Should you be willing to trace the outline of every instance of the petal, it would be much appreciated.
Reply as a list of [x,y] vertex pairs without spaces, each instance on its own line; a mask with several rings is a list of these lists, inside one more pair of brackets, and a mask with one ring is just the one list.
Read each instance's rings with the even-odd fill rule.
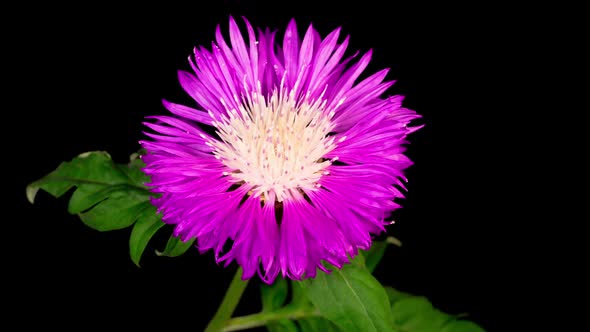
[[195,109],[182,105],[169,102],[165,100],[162,100],[164,107],[168,109],[172,113],[179,116],[205,124],[210,125],[212,120],[210,116],[205,112]]
[[298,64],[299,60],[298,56],[299,50],[299,44],[297,28],[296,24],[294,19],[291,19],[288,25],[284,35],[283,46],[283,50],[285,69],[287,77],[287,81],[288,87],[294,87],[298,72]]

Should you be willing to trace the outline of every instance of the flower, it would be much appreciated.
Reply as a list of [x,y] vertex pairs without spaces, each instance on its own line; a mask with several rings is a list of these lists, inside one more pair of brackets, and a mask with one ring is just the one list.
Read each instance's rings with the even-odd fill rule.
[[372,51],[368,51],[355,61],[357,54],[344,58],[349,36],[339,43],[340,27],[322,39],[311,24],[301,40],[294,20],[289,21],[282,43],[277,42],[276,32],[267,29],[256,31],[245,18],[246,41],[235,20],[230,17],[229,24],[230,47],[225,41],[219,25],[211,49],[197,47],[189,61],[193,72],[179,71],[179,83],[197,104],[190,107],[163,100],[172,116],[151,116],[155,121],[144,123],[154,132],[145,132],[152,139],[139,142],[147,151],[144,171],[151,177],[150,188],[158,196],[151,201],[162,214],[164,222],[174,225],[174,235],[185,241],[196,238],[196,245],[201,252],[213,250],[217,261],[227,264],[234,260],[243,267],[243,278],[248,279],[257,273],[264,282],[272,283],[279,273],[291,279],[314,278],[318,269],[328,272],[322,260],[340,268],[358,253],[358,249],[369,249],[373,235],[383,232],[390,213],[400,206],[393,200],[403,197],[403,170],[412,163],[403,153],[406,136],[420,127],[407,127],[410,121],[420,116],[402,106],[402,96],[380,97],[394,82],[384,80],[388,71],[384,69],[354,84],[370,62]]

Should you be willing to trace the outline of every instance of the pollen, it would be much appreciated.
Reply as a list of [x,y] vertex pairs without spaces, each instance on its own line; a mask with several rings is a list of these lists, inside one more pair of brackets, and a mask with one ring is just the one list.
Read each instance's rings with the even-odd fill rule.
[[308,96],[297,96],[294,89],[289,91],[282,86],[276,89],[266,97],[255,91],[242,98],[239,109],[227,109],[226,114],[213,121],[221,140],[213,140],[209,142],[214,148],[213,154],[223,162],[227,169],[224,173],[229,175],[235,183],[246,183],[252,187],[251,194],[263,200],[281,202],[285,200],[301,198],[304,192],[318,190],[321,186],[317,184],[321,177],[330,175],[326,168],[333,162],[322,157],[336,147],[335,136],[329,135],[334,126],[331,120],[335,111],[326,109],[326,103],[322,94],[314,100],[310,100]]

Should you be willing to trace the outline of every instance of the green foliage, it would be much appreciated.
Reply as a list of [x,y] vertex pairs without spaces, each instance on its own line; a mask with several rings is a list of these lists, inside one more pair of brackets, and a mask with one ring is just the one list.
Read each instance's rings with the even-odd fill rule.
[[[362,250],[361,253],[365,260],[365,264],[367,268],[370,272],[374,271],[376,267],[382,259],[388,246],[391,244],[401,247],[401,242],[397,239],[389,235],[385,240],[381,241],[373,241],[370,250]],[[357,258],[355,261],[359,259]]]
[[[330,274],[320,272],[315,278],[302,281],[285,280],[279,277],[273,285],[263,285],[261,289],[262,313],[233,320],[237,324],[243,324],[244,328],[265,324],[269,332],[336,332],[340,331],[407,332],[485,332],[478,324],[445,313],[435,308],[425,297],[412,295],[381,284],[372,274],[384,255],[389,244],[402,245],[397,239],[389,237],[384,241],[375,241],[370,250],[363,251],[341,269],[325,265],[332,270]],[[132,261],[138,266],[143,253],[152,237],[164,226],[161,217],[149,200],[154,195],[144,184],[150,180],[141,169],[145,166],[137,154],[133,154],[128,164],[115,164],[107,152],[96,151],[84,153],[68,162],[64,162],[54,171],[26,187],[27,199],[32,203],[40,189],[57,198],[72,191],[68,206],[69,213],[78,215],[87,226],[100,231],[110,231],[132,226],[129,243],[129,250]],[[176,257],[183,254],[194,244],[194,240],[185,242],[171,235],[163,251],[155,251],[158,256]]]
[[[131,259],[138,267],[140,259],[148,243],[155,233],[165,225],[162,221],[154,206],[150,204],[149,200],[153,195],[144,184],[150,180],[141,169],[145,166],[138,153],[132,154],[128,164],[116,164],[108,153],[100,151],[82,153],[71,161],[61,163],[54,171],[27,186],[26,191],[28,200],[33,204],[37,194],[40,189],[58,198],[73,190],[68,205],[68,213],[77,214],[83,223],[92,228],[99,231],[108,231],[117,230],[133,226],[131,233],[129,245]],[[171,239],[161,255],[168,256],[177,256],[185,252],[191,246],[192,240],[186,243]]]
[[178,237],[171,235],[168,241],[164,250],[162,251],[156,251],[157,256],[175,257],[179,256],[185,253],[188,249],[192,247],[195,241],[194,238],[185,242]]
[[439,331],[451,317],[435,309],[432,305],[426,298],[419,296],[411,296],[397,301],[393,304],[392,309],[395,325],[399,327],[403,330],[414,331]]
[[142,213],[134,225],[131,233],[129,245],[130,247],[130,254],[133,261],[138,267],[140,259],[149,241],[158,230],[164,226],[164,224],[161,220],[161,216],[157,214],[156,208],[150,204]]
[[83,222],[91,228],[101,231],[108,231],[124,228],[133,224],[148,205],[151,194],[142,182],[143,178],[137,176],[138,163],[135,158],[127,165],[118,165],[113,162],[109,154],[105,152],[88,152],[80,155],[69,162],[64,162],[55,170],[46,176],[30,184],[27,188],[27,197],[32,204],[38,191],[42,189],[55,197],[60,197],[71,189],[76,188],[71,197],[68,206],[68,211],[72,214],[78,214]]
[[412,294],[407,293],[397,290],[390,286],[385,286],[384,288],[388,297],[390,304],[392,305],[396,302],[402,299],[413,296]]
[[394,324],[400,331],[447,332],[484,332],[484,330],[476,324],[472,322],[464,320],[458,320],[455,316],[447,314],[433,307],[427,298],[420,296],[412,296],[402,292],[398,293],[403,295],[393,302],[392,311],[394,318]]
[[374,241],[370,249],[366,251],[362,251],[361,254],[364,255],[365,260],[365,264],[367,268],[370,272],[373,272],[378,264],[381,260],[385,252],[388,245],[387,241]]
[[[262,285],[263,312],[274,312],[280,319],[269,321],[266,325],[270,332],[288,332],[293,331],[312,332],[381,331],[406,332],[484,332],[483,328],[472,322],[459,319],[455,316],[447,314],[435,308],[425,297],[417,296],[397,290],[392,287],[381,285],[371,274],[383,256],[388,244],[400,244],[399,240],[387,238],[383,241],[376,241],[370,250],[361,252],[352,262],[339,269],[331,267],[331,274],[319,273],[314,279],[301,281],[286,281],[280,278],[272,285]],[[288,295],[287,282],[291,287],[291,301],[283,304]],[[288,312],[296,324],[288,324],[289,320],[284,317],[284,312]],[[303,312],[308,314],[296,315]]]
[[319,273],[314,280],[306,280],[303,284],[307,291],[307,295],[323,316],[345,331],[372,331],[376,332],[387,331],[392,331],[392,316],[386,292],[377,280],[371,274],[366,267],[361,267],[354,264],[347,264],[341,269],[334,268],[331,274]]
[[299,326],[301,332],[335,332],[342,331],[335,324],[328,320],[324,318],[320,317],[309,317],[311,318],[306,318],[298,320]]
[[[265,325],[270,332],[334,332],[341,331],[335,325],[325,318],[321,317],[309,299],[302,283],[296,281],[288,280],[278,277],[272,285],[262,284],[261,291],[263,308],[262,312],[274,312],[280,314],[284,312],[290,312],[295,313],[302,312],[313,313],[313,315],[304,316],[295,320],[284,319],[274,320]],[[289,287],[290,285],[291,300],[289,303],[283,304],[288,297]]]
[[[336,325],[335,325],[327,319],[320,316],[318,311],[318,316],[306,317],[297,320],[301,332],[319,332],[324,331],[331,332],[340,331]],[[303,283],[296,281],[290,281],[291,285],[292,297],[291,306],[300,307],[309,312],[317,312],[317,311],[307,295]]]
[[444,332],[486,332],[482,328],[473,322],[465,320],[453,320],[449,322],[439,331]]
[[286,280],[280,277],[278,277],[273,284],[261,288],[262,311],[272,311],[278,309],[284,305],[288,295],[288,284]]
[[[288,295],[288,283],[285,279],[278,277],[273,284],[265,287],[261,287],[262,312],[271,312],[280,309],[284,304]],[[294,322],[288,319],[283,319],[271,322],[266,325],[269,332],[297,332],[298,330]]]

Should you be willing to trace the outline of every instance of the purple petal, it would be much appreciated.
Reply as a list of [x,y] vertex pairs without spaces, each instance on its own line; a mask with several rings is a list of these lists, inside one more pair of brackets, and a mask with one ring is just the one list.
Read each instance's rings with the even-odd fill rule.
[[[229,17],[229,46],[217,25],[210,50],[202,46],[195,47],[188,63],[193,72],[178,71],[178,80],[184,91],[197,102],[195,108],[162,100],[171,116],[153,116],[145,123],[147,139],[139,142],[148,151],[142,158],[146,165],[142,170],[151,178],[147,185],[155,195],[151,201],[162,214],[164,222],[174,225],[174,234],[185,240],[195,238],[199,252],[213,251],[217,262],[226,266],[234,261],[244,268],[243,278],[250,278],[257,274],[265,283],[272,283],[278,275],[294,279],[313,278],[320,271],[331,273],[322,265],[325,261],[339,269],[358,253],[359,249],[369,249],[373,235],[383,233],[391,212],[400,207],[398,200],[404,198],[405,169],[413,163],[405,154],[408,135],[422,127],[409,125],[420,115],[402,106],[403,96],[383,96],[394,82],[386,80],[388,69],[379,71],[357,82],[369,64],[372,53],[371,49],[358,59],[358,52],[346,55],[349,37],[338,43],[341,29],[337,28],[324,38],[310,25],[300,41],[295,20],[288,22],[282,41],[276,42],[276,30],[255,28],[243,17],[248,41],[234,19]],[[319,126],[308,123],[295,128],[330,131],[330,137],[312,144],[323,144],[326,152],[319,159],[329,161],[311,179],[307,176],[285,183],[287,195],[279,195],[274,181],[286,181],[285,178],[267,178],[282,173],[282,162],[273,163],[274,170],[252,168],[268,157],[264,149],[245,152],[245,148],[260,146],[261,135],[272,135],[265,138],[281,149],[281,139],[267,123],[260,122],[262,112],[275,112],[286,101],[296,106],[293,112],[318,112],[312,116],[326,122]],[[305,152],[291,157],[304,166],[310,163]],[[315,132],[316,137],[325,138],[326,132]],[[299,135],[285,131],[280,135]],[[280,115],[272,121],[284,121]],[[205,125],[215,127],[213,133]]]

